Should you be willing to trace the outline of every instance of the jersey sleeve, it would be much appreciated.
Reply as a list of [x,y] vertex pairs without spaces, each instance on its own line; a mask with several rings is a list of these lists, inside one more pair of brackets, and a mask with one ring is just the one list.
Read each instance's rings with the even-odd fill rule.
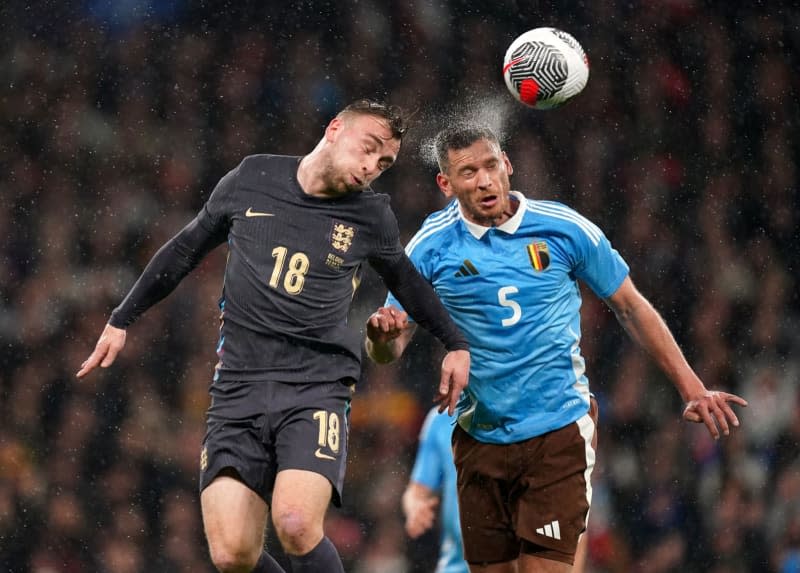
[[[427,282],[431,283],[431,270],[428,265],[424,264],[427,258],[423,253],[426,252],[421,248],[417,248],[408,256],[411,262],[417,270]],[[384,305],[385,306],[393,305],[403,310],[408,310],[403,307],[393,292],[389,291],[386,299]],[[416,237],[416,234],[409,243],[413,242]],[[413,318],[409,317],[409,320],[413,321]]]
[[229,172],[220,179],[197,217],[198,223],[205,230],[211,234],[227,233],[230,227],[234,201],[233,197],[239,175],[241,165]]
[[375,226],[376,232],[376,237],[375,250],[370,259],[375,260],[394,261],[400,257],[403,252],[400,236],[399,226],[396,217],[389,204],[387,199],[382,204],[376,216],[377,222]]
[[382,278],[388,289],[398,300],[412,319],[442,342],[447,351],[460,350],[469,350],[469,342],[454,322],[448,312],[439,299],[429,281],[421,275],[406,255],[400,244],[396,220],[392,214],[391,218],[394,222],[394,230],[390,229],[382,231],[394,246],[390,247],[388,243],[382,246],[378,255],[369,259],[370,263]]
[[113,310],[108,322],[113,326],[119,328],[126,328],[132,324],[146,311],[173,291],[185,276],[214,248],[225,241],[229,227],[228,207],[232,190],[235,185],[236,169],[221,179],[208,200],[196,217],[169,241],[163,245],[150,261],[136,282],[118,307]]
[[614,293],[620,286],[629,273],[629,266],[599,228],[586,220],[587,226],[578,224],[578,230],[575,234],[575,276],[586,283],[599,298],[606,298]]
[[429,412],[423,424],[420,434],[420,440],[414,464],[410,478],[412,482],[418,483],[434,491],[441,490],[444,477],[443,465],[445,461],[439,453],[437,433],[442,430],[441,422],[448,423],[450,418],[443,414],[439,414],[437,408],[433,408]]

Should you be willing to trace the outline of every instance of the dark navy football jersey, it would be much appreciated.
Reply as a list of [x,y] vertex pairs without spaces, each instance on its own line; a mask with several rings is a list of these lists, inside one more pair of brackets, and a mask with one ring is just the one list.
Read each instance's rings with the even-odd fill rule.
[[361,335],[347,325],[348,310],[357,284],[360,267],[366,261],[396,261],[403,253],[396,219],[390,208],[388,196],[368,190],[332,199],[314,197],[304,193],[297,179],[299,157],[255,155],[244,159],[240,165],[221,179],[196,220],[211,235],[226,235],[229,251],[220,306],[222,323],[218,348],[219,360],[215,379],[268,380],[307,382],[360,377]]

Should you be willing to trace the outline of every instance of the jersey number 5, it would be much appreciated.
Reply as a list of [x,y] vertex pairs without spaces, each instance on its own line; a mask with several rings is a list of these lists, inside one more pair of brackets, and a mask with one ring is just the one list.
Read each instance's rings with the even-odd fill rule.
[[[283,280],[283,286],[287,293],[294,295],[299,294],[303,289],[306,274],[309,268],[309,258],[305,253],[297,252],[292,255],[288,262],[288,269]],[[270,278],[269,285],[274,288],[278,288],[285,264],[288,251],[287,247],[280,246],[273,248],[272,257],[276,259],[275,267]]]
[[499,289],[498,292],[498,300],[500,305],[512,309],[512,316],[501,320],[501,324],[505,327],[511,326],[519,322],[522,315],[522,310],[519,304],[508,296],[519,292],[518,288],[513,286],[507,286]]

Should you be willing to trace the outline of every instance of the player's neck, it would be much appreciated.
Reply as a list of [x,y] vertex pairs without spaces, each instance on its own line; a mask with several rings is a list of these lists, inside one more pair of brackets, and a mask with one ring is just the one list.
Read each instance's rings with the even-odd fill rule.
[[312,152],[302,158],[298,166],[297,175],[298,183],[305,194],[318,197],[328,197],[330,194],[325,183],[324,178],[320,175],[321,171],[321,159],[319,151],[316,147]]

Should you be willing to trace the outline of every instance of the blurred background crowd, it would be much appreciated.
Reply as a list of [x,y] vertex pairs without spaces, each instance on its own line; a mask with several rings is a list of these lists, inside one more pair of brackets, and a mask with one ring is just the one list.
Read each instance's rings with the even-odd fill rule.
[[[511,185],[530,196],[564,201],[600,225],[631,266],[633,279],[660,310],[706,385],[740,394],[750,401],[739,431],[715,444],[702,427],[683,423],[678,395],[593,295],[585,296],[583,346],[592,388],[600,402],[600,442],[590,523],[588,572],[800,572],[800,453],[798,227],[800,9],[792,2],[704,2],[700,0],[539,2],[455,0],[392,2],[382,0],[237,2],[170,0],[35,2],[8,0],[0,8],[0,471],[0,571],[46,573],[211,572],[199,515],[197,476],[217,333],[217,307],[226,252],[220,247],[172,294],[130,329],[127,348],[114,366],[78,383],[73,375],[92,349],[105,321],[157,248],[192,218],[221,176],[252,152],[303,154],[312,148],[336,110],[362,96],[381,98],[417,111],[417,130],[409,136],[396,166],[377,182],[376,189],[390,194],[406,241],[427,213],[444,205],[424,153],[426,130],[489,101],[515,169]],[[413,542],[404,535],[399,500],[411,467],[420,424],[433,396],[442,349],[423,332],[401,364],[378,367],[366,363],[352,409],[352,442],[342,510],[331,510],[327,530],[353,573],[431,572],[437,548],[435,532]],[[544,24],[571,31],[589,53],[592,74],[585,92],[560,111],[526,110],[506,93],[500,73],[504,50],[517,34]],[[355,300],[350,324],[358,330],[386,293],[381,281],[369,272]]]

